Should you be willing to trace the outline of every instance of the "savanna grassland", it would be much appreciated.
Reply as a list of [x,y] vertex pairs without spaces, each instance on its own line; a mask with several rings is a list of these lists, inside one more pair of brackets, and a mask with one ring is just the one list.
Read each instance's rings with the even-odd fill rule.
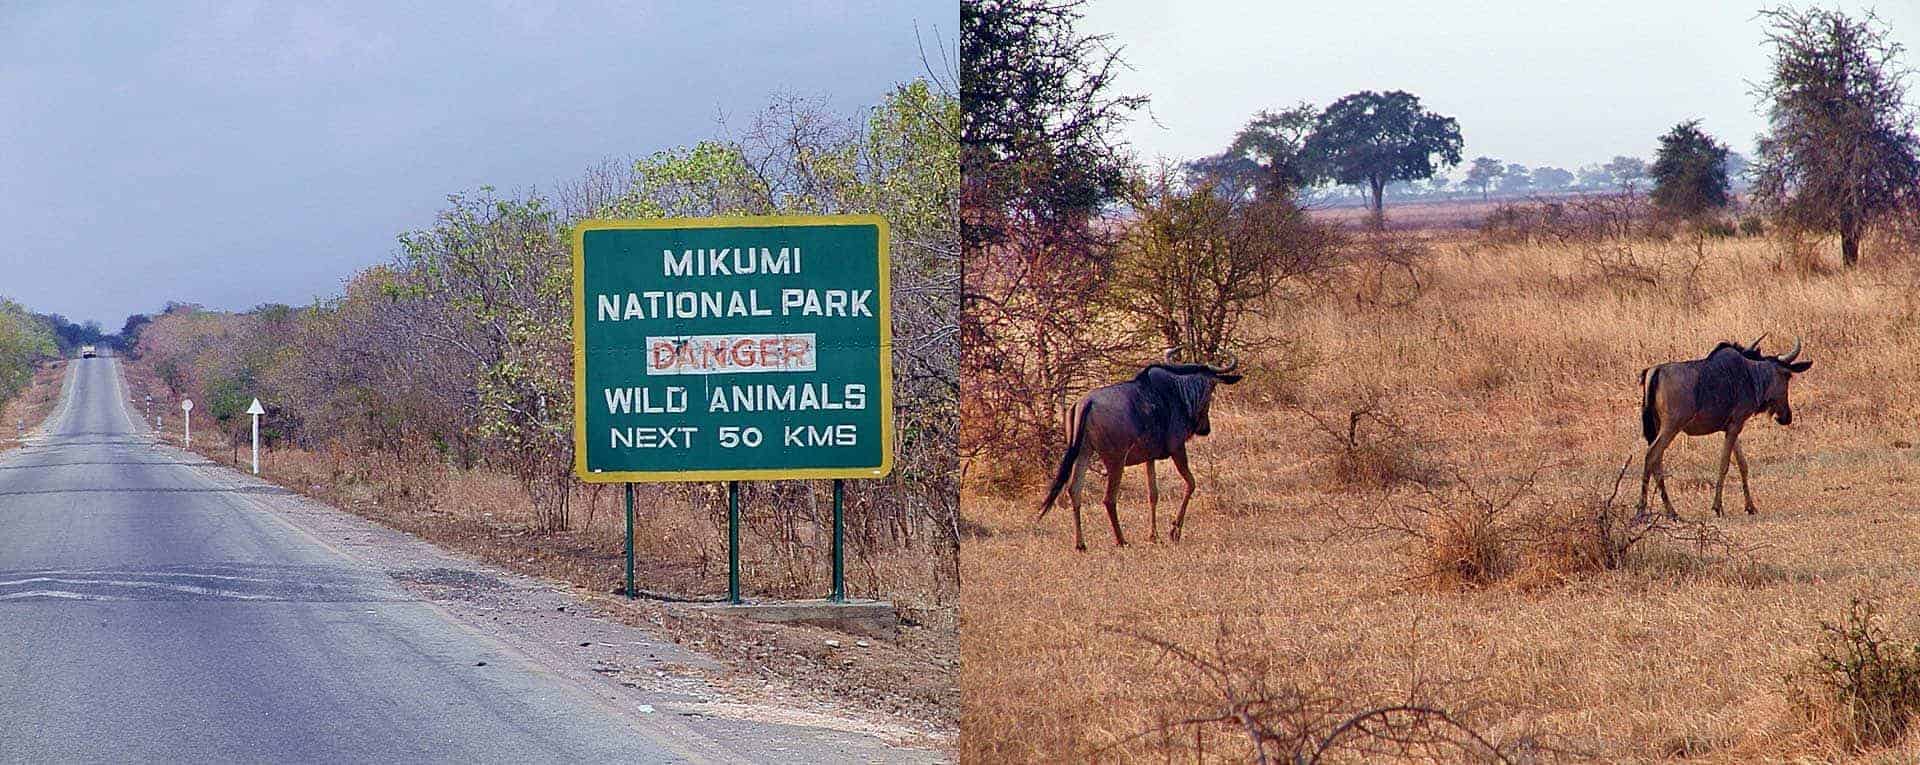
[[[1065,504],[1036,523],[1041,487],[970,486],[962,501],[975,533],[962,544],[962,756],[975,762],[1250,760],[1248,728],[1225,711],[1228,696],[1294,699],[1295,708],[1274,713],[1323,734],[1348,712],[1410,700],[1444,709],[1516,760],[1910,762],[1920,757],[1920,734],[1862,743],[1835,732],[1845,711],[1806,693],[1802,669],[1854,597],[1878,607],[1876,627],[1909,642],[1920,630],[1920,404],[1920,268],[1888,246],[1844,272],[1767,238],[1502,245],[1468,233],[1432,237],[1415,285],[1370,279],[1366,267],[1349,268],[1312,297],[1261,320],[1286,348],[1243,354],[1248,380],[1215,394],[1212,435],[1190,445],[1200,486],[1181,543],[1164,538],[1181,486],[1172,468],[1162,464],[1161,540],[1150,543],[1144,477],[1130,468],[1119,504],[1130,546],[1116,549],[1100,507],[1097,471],[1085,488],[1088,553],[1075,553]],[[1815,366],[1792,385],[1793,425],[1756,417],[1743,435],[1759,515],[1742,514],[1737,470],[1729,474],[1725,518],[1709,512],[1720,436],[1680,438],[1666,456],[1675,506],[1692,524],[1650,533],[1605,566],[1583,549],[1583,519],[1632,513],[1640,472],[1640,370],[1658,362],[1703,357],[1720,339],[1747,342],[1765,332],[1767,353],[1784,353],[1798,335]],[[1349,750],[1340,762],[1381,759]]]

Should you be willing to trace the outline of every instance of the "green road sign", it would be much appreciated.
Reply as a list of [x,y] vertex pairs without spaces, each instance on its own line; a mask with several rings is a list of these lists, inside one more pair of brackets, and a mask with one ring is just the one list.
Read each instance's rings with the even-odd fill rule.
[[596,482],[840,478],[876,478],[890,472],[893,440],[887,226],[878,216],[808,216],[587,222],[578,227],[574,244],[574,301],[576,470],[583,480]]

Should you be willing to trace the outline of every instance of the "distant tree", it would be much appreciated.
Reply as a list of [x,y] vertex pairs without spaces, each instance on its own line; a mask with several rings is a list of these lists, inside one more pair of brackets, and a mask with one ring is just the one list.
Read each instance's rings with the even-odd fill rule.
[[1728,179],[1726,173],[1727,148],[1700,129],[1698,119],[1680,122],[1660,138],[1655,160],[1649,172],[1654,184],[1651,196],[1653,204],[1668,216],[1691,218],[1728,205]]
[[1730,190],[1740,190],[1751,184],[1748,175],[1750,168],[1750,163],[1744,155],[1736,151],[1729,151],[1723,164],[1724,171],[1728,178]]
[[1532,188],[1532,180],[1529,170],[1523,164],[1511,163],[1506,166],[1501,176],[1500,189],[1505,193],[1524,194]]
[[1753,192],[1762,205],[1799,228],[1838,233],[1845,265],[1857,263],[1862,235],[1870,223],[1913,199],[1920,184],[1920,159],[1916,159],[1915,115],[1905,100],[1907,69],[1899,62],[1903,48],[1871,11],[1856,19],[1838,10],[1782,8],[1761,12],[1770,24],[1767,39],[1772,47],[1771,76],[1755,93],[1767,107],[1769,132],[1761,137]]
[[1313,183],[1315,173],[1306,151],[1307,142],[1315,127],[1319,112],[1310,104],[1302,104],[1280,111],[1262,110],[1238,132],[1229,147],[1223,153],[1196,160],[1188,165],[1189,171],[1201,180],[1210,180],[1219,189],[1230,195],[1268,194],[1275,193],[1291,194]]
[[1438,195],[1446,193],[1452,181],[1450,177],[1444,174],[1436,173],[1435,175],[1425,180],[1425,194],[1434,195]]
[[1490,186],[1498,180],[1503,174],[1506,166],[1500,160],[1490,157],[1482,156],[1474,159],[1468,171],[1464,184],[1471,187],[1476,187],[1482,192],[1484,202]]
[[1578,186],[1587,189],[1604,189],[1613,185],[1613,176],[1603,165],[1595,164],[1582,165],[1577,172]]
[[1531,174],[1535,188],[1544,191],[1560,191],[1571,185],[1576,178],[1573,173],[1561,168],[1549,166],[1543,166],[1534,169]]
[[1633,193],[1637,188],[1638,184],[1646,178],[1646,163],[1641,159],[1622,155],[1615,157],[1603,166],[1613,185],[1629,193]]
[[1376,92],[1363,91],[1340,98],[1319,115],[1316,127],[1307,144],[1307,152],[1323,165],[1327,177],[1339,183],[1361,185],[1370,190],[1375,223],[1383,220],[1383,189],[1390,181],[1421,179],[1432,176],[1437,168],[1458,165],[1463,141],[1455,119],[1422,109],[1418,97],[1403,91]]
[[140,333],[154,318],[145,314],[133,314],[128,316],[113,342],[116,347],[123,351],[130,351],[137,346]]

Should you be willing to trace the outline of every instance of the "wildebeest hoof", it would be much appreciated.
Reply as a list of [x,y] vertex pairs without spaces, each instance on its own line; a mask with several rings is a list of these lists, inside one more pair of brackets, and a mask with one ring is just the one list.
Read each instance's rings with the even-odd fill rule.
[[1757,515],[1757,508],[1752,505],[1748,505],[1745,509],[1746,513],[1750,515]]
[[1076,543],[1075,547],[1076,551],[1082,552],[1086,552],[1088,547],[1083,543]]

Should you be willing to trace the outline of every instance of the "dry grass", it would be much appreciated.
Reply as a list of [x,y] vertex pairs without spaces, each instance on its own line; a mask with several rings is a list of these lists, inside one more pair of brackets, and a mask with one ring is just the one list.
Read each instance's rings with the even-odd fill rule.
[[[1214,400],[1214,434],[1192,445],[1200,486],[1182,543],[1072,551],[1069,528],[1057,515],[1036,526],[1029,497],[966,496],[967,518],[982,531],[962,548],[963,755],[971,761],[1160,760],[1168,751],[1138,734],[1163,723],[1193,681],[1167,668],[1154,648],[1112,632],[1124,628],[1180,645],[1206,645],[1229,617],[1252,646],[1289,657],[1286,670],[1307,677],[1334,671],[1354,689],[1396,688],[1421,675],[1455,678],[1448,701],[1493,741],[1538,735],[1604,762],[1913,761],[1920,753],[1915,735],[1858,752],[1793,711],[1784,677],[1814,654],[1822,623],[1857,595],[1881,603],[1890,624],[1920,624],[1914,549],[1920,549],[1920,451],[1915,451],[1920,319],[1913,269],[1872,253],[1855,273],[1784,264],[1765,240],[1708,240],[1687,278],[1631,286],[1607,280],[1583,247],[1495,248],[1437,241],[1420,298],[1402,307],[1370,308],[1337,298],[1292,313],[1284,332],[1315,362],[1281,393],[1253,384],[1226,389]],[[1711,540],[1680,534],[1643,542],[1611,567],[1602,564],[1599,537],[1579,531],[1640,441],[1638,371],[1656,362],[1699,357],[1721,339],[1749,340],[1764,331],[1775,351],[1799,334],[1816,366],[1793,386],[1794,426],[1755,420],[1741,441],[1752,465],[1757,516],[1708,514],[1719,438],[1682,438],[1668,453],[1669,484],[1682,514],[1709,522]],[[1300,405],[1344,427],[1346,410],[1382,391],[1397,424],[1419,438],[1419,454],[1497,497],[1541,467],[1501,548],[1520,551],[1474,588],[1419,586],[1402,537],[1353,533],[1350,521],[1382,513],[1385,480],[1328,480],[1338,443]],[[1131,473],[1121,500],[1123,525],[1145,520],[1144,478]],[[1469,532],[1439,552],[1489,567]],[[1637,459],[1620,489],[1626,511],[1638,497]],[[1687,249],[1646,255],[1691,264],[1691,244],[1637,245]],[[1222,738],[1207,756],[1230,760],[1246,756]]]
[[29,386],[17,396],[0,406],[0,450],[19,445],[21,436],[33,430],[44,421],[58,402],[67,360],[56,360],[37,366]]

